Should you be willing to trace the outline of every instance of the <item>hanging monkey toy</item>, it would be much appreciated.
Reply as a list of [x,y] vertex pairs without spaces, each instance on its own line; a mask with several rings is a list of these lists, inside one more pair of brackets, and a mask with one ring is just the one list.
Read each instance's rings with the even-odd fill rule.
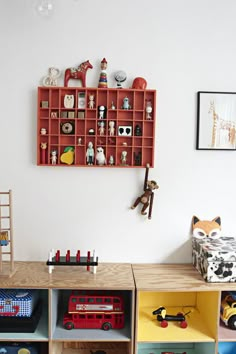
[[148,180],[149,169],[150,165],[148,164],[147,163],[146,168],[144,183],[144,193],[140,196],[138,197],[134,203],[131,208],[132,209],[136,208],[139,203],[142,203],[143,205],[141,212],[142,215],[146,215],[147,214],[146,210],[149,206],[148,219],[151,219],[152,215],[152,209],[154,197],[154,190],[159,188],[159,187],[156,182],[157,181],[152,180]]

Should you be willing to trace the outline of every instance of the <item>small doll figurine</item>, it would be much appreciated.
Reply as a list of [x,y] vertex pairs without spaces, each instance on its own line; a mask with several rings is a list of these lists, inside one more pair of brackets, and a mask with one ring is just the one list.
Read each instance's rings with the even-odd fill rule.
[[57,161],[57,151],[56,150],[52,150],[51,153],[51,161],[52,165],[56,165]]
[[95,105],[94,94],[90,94],[89,97],[88,107],[91,109],[94,109]]
[[88,147],[86,152],[86,156],[87,164],[89,165],[93,165],[94,161],[94,154],[95,156],[94,151],[93,144],[91,141],[88,143]]
[[105,122],[103,121],[101,121],[99,125],[99,130],[98,128],[100,136],[104,136],[105,134]]
[[146,210],[149,206],[148,219],[151,219],[152,215],[152,209],[154,197],[154,190],[159,188],[159,187],[156,182],[157,181],[152,180],[148,180],[149,168],[150,167],[148,163],[146,167],[146,168],[144,184],[144,193],[140,196],[138,197],[134,203],[131,208],[132,209],[136,208],[136,207],[139,203],[143,204],[143,206],[141,210],[141,214],[144,215],[148,214],[147,213]]

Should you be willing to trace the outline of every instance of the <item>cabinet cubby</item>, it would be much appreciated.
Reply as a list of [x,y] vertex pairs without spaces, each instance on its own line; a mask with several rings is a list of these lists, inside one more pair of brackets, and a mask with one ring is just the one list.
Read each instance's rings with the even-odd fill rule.
[[[231,354],[235,353],[236,343],[235,331],[230,329],[220,322],[220,308],[221,296],[223,291],[236,291],[236,284],[232,283],[206,283],[201,276],[192,265],[182,264],[142,264],[137,264],[132,266],[136,285],[136,311],[135,334],[135,354],[160,354],[166,351],[191,354]],[[160,323],[152,312],[160,306],[164,306],[167,310],[167,314],[173,315],[179,313],[185,313],[191,310],[192,312],[186,315],[187,328],[181,328],[179,322],[169,321],[166,328],[161,327]]]
[[[150,167],[154,167],[155,130],[156,102],[156,90],[150,90],[118,89],[110,89],[70,87],[38,87],[37,154],[37,164],[41,166],[88,166],[86,159],[86,153],[89,141],[92,141],[95,155],[94,163],[88,167],[101,167],[96,161],[96,150],[100,145],[104,149],[107,162],[103,167],[145,167],[148,162]],[[66,146],[72,146],[74,150],[74,160],[72,164],[68,165],[60,161],[60,157]],[[52,150],[56,150],[57,156],[56,163],[52,164],[51,154]],[[70,128],[66,133],[61,126],[65,123],[70,123]],[[123,150],[127,152],[126,163],[122,163],[122,155]],[[147,101],[151,103],[151,112],[147,117]],[[114,122],[114,131],[110,126],[110,122]],[[46,144],[46,149],[42,150],[42,143]],[[113,158],[113,163],[108,162]],[[43,128],[46,132],[42,133]],[[135,157],[138,152],[138,158]],[[139,139],[135,139],[138,135]],[[139,148],[137,152],[137,145]]]
[[[37,343],[40,349],[39,354],[91,354],[91,351],[103,350],[110,354],[133,354],[134,324],[135,288],[131,264],[114,264],[110,263],[98,265],[96,274],[88,272],[85,267],[75,267],[71,266],[63,267],[59,267],[54,270],[53,274],[48,275],[48,267],[44,264],[40,262],[15,262],[16,272],[11,278],[7,278],[1,279],[1,287],[4,289],[38,289],[40,299],[43,301],[43,313],[36,329],[35,333],[0,333],[0,343],[10,342],[20,342]],[[63,316],[67,309],[68,298],[72,290],[78,290],[86,293],[90,292],[106,294],[120,295],[124,298],[125,320],[125,326],[121,329],[111,329],[107,331],[100,329],[78,329],[66,330],[63,326]]]

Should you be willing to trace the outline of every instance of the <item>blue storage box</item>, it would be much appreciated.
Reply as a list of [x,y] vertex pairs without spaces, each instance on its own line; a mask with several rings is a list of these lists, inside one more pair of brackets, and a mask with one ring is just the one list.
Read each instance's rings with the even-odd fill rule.
[[26,353],[26,352],[30,354],[38,354],[39,352],[38,347],[36,344],[26,343],[3,343],[0,342],[0,354],[17,354]]
[[5,289],[0,289],[0,316],[19,317],[30,317],[34,309],[38,299],[38,292],[35,290]]

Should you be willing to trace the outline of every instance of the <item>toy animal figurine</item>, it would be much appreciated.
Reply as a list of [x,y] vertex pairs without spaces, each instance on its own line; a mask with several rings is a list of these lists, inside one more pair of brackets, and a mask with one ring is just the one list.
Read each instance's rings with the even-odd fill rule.
[[101,62],[101,72],[100,74],[98,87],[101,88],[106,88],[108,87],[107,80],[107,71],[106,73],[107,66],[107,62],[105,58],[103,58],[103,60]]
[[206,238],[217,239],[221,236],[221,219],[219,216],[210,221],[205,220],[201,220],[197,217],[193,215],[192,222],[192,231],[193,237],[200,239]]
[[148,219],[151,219],[152,215],[152,209],[154,197],[154,190],[159,188],[159,187],[156,182],[157,181],[152,180],[148,180],[149,170],[149,164],[147,164],[146,169],[144,183],[144,189],[143,187],[144,193],[140,196],[138,197],[134,203],[131,208],[132,209],[136,208],[139,203],[143,204],[141,211],[142,216],[147,214],[146,210],[149,206]]
[[42,164],[46,164],[46,156],[47,142],[41,142],[40,146],[41,150],[41,162]]
[[88,69],[92,69],[93,67],[91,63],[87,60],[78,66],[78,68],[68,68],[65,70],[64,81],[64,86],[67,87],[68,85],[68,81],[71,79],[77,79],[81,81],[82,87],[86,87],[86,74]]
[[179,313],[175,315],[170,315],[166,314],[166,308],[164,307],[159,307],[159,308],[152,312],[153,315],[157,315],[157,321],[159,321],[161,325],[162,328],[166,328],[168,325],[168,321],[175,321],[180,322],[180,327],[183,328],[187,328],[186,315],[192,312],[192,311],[187,312],[186,314],[180,313]]
[[43,81],[43,85],[46,86],[57,86],[57,80],[61,74],[59,69],[54,67],[50,67],[48,70],[48,75],[44,77]]
[[104,153],[104,149],[101,147],[97,147],[96,157],[96,161],[98,165],[103,166],[101,165],[106,165],[106,158]]
[[145,90],[147,86],[147,82],[144,78],[140,77],[136,77],[138,78],[135,78],[132,85],[132,89],[136,89]]

